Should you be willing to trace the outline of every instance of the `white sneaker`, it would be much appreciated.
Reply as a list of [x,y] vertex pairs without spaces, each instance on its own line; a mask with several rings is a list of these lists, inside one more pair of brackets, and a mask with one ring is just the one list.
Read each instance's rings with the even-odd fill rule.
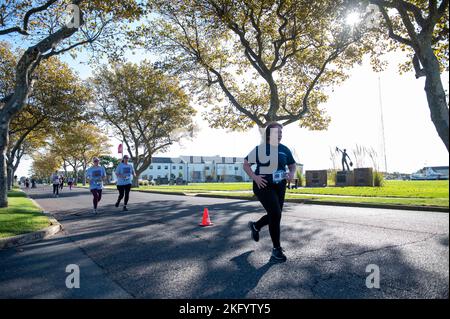
[[93,209],[93,213],[95,216],[98,212],[97,211],[97,209]]

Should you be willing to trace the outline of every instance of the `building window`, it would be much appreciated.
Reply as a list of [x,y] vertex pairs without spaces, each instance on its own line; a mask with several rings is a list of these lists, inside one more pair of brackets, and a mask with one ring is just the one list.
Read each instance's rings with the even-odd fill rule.
[[237,167],[235,167],[234,170],[237,171],[240,169]]
[[207,166],[206,165],[205,170],[209,170],[209,166]]
[[172,166],[172,169],[175,170],[176,168],[176,166]]
[[165,166],[166,171],[168,168],[168,166]]
[[183,168],[183,166],[179,166],[179,169],[182,170]]
[[150,165],[150,169],[153,169],[153,165]]
[[161,166],[158,166],[157,169],[160,170],[161,168]]

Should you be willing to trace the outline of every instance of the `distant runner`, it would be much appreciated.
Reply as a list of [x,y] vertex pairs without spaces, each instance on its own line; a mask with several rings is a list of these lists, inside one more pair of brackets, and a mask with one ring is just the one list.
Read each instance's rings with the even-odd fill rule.
[[60,178],[60,190],[64,189],[63,188],[65,179],[63,175],[61,175]]
[[50,179],[53,185],[53,196],[55,197],[59,197],[59,188],[60,178],[57,170],[51,175]]
[[67,183],[69,187],[69,190],[72,190],[73,180],[73,178],[71,177],[69,177]]

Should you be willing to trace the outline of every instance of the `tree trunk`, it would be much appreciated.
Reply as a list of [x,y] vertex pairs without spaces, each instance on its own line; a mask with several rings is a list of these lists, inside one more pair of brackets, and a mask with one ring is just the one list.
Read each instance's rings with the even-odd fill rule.
[[8,164],[7,171],[7,182],[8,188],[7,186],[8,191],[12,189],[13,181],[13,170]]
[[63,165],[64,175],[66,179],[68,175],[66,162],[64,160]]
[[85,186],[86,184],[86,169],[87,165],[83,164],[82,170],[83,172],[83,176],[82,185]]
[[8,135],[9,129],[9,118],[0,113],[1,117],[0,118],[0,207],[7,207],[8,205],[7,191],[8,187],[7,182],[7,156],[6,156],[9,139]]
[[12,185],[14,188],[15,184],[15,180],[16,182],[15,176],[17,168],[14,168],[12,172]]
[[139,188],[139,178],[140,174],[144,171],[142,170],[136,170],[136,176],[137,177],[133,178],[132,187],[137,188]]
[[426,47],[423,51],[422,61],[421,62],[424,68],[426,75],[425,90],[432,120],[434,124],[438,134],[449,152],[449,109],[447,104],[446,97],[440,74],[439,63],[431,47],[426,46]]

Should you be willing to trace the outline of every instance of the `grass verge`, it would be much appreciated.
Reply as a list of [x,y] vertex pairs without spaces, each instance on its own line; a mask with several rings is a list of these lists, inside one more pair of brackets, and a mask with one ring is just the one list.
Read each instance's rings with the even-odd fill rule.
[[13,190],[13,191],[8,192],[8,198],[9,206],[6,208],[0,208],[0,238],[4,238],[35,231],[42,229],[50,225],[50,221],[32,201],[26,197],[25,193]]

